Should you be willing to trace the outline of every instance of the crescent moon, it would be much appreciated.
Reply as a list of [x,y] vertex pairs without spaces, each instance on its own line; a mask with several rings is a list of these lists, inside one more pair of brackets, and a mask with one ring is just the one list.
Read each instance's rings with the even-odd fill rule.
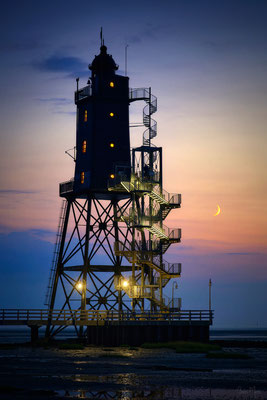
[[219,215],[221,211],[221,209],[219,205],[217,205],[217,212],[213,215],[215,216]]

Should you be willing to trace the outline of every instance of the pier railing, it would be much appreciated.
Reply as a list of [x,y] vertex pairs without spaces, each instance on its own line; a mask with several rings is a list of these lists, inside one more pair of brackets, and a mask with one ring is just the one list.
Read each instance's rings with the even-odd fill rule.
[[135,311],[137,312],[129,311],[108,311],[88,310],[84,311],[78,310],[60,310],[38,309],[0,309],[0,325],[46,325],[50,323],[53,325],[92,325],[103,324],[107,322],[140,321],[186,321],[190,322],[205,321],[212,323],[213,315],[213,311],[209,310],[183,310],[176,312],[165,312]]

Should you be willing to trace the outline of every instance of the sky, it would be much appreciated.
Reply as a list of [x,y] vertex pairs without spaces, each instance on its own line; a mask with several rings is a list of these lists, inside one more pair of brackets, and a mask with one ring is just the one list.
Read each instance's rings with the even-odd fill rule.
[[[267,301],[267,228],[266,205],[267,79],[267,1],[226,0],[110,1],[93,2],[88,0],[20,1],[2,3],[0,30],[0,89],[0,260],[1,264],[0,307],[42,307],[48,278],[61,201],[58,195],[58,183],[73,177],[74,164],[64,151],[75,146],[75,107],[73,99],[77,75],[81,86],[86,85],[89,74],[88,65],[99,51],[100,40],[99,33],[102,25],[106,45],[119,67],[118,73],[125,74],[125,46],[128,45],[128,73],[131,87],[151,87],[158,100],[158,110],[154,117],[158,124],[158,136],[153,143],[163,147],[164,187],[170,193],[182,193],[182,208],[171,212],[165,225],[182,228],[182,243],[171,247],[166,256],[167,261],[183,262],[182,277],[178,283],[184,309],[199,309],[208,307],[208,280],[212,279],[212,305],[215,311],[214,327],[267,327],[265,305]],[[131,122],[140,122],[143,104],[131,109]],[[132,130],[131,145],[141,144],[142,134],[140,130]],[[222,212],[214,218],[218,204]]]

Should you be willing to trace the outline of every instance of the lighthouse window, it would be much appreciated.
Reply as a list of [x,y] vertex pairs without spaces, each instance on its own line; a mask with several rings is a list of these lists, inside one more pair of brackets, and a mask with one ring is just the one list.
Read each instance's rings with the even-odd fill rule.
[[84,115],[84,122],[87,122],[87,110],[85,110]]
[[82,143],[82,153],[86,153],[87,143],[87,142],[85,139]]
[[85,174],[84,172],[81,172],[81,184],[84,184]]
[[109,117],[114,117],[114,113],[112,112],[111,111],[109,115],[111,116]]
[[111,81],[109,85],[110,85],[110,87],[114,88],[114,82]]

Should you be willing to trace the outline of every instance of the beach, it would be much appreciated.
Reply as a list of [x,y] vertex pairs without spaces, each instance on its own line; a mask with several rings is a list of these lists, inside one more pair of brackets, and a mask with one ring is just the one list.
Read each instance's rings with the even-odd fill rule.
[[228,347],[223,347],[223,351],[228,353],[244,354],[247,358],[241,359],[213,359],[207,358],[206,354],[187,354],[177,353],[172,349],[150,349],[127,347],[115,347],[111,348],[86,346],[82,349],[70,350],[53,347],[44,348],[42,347],[1,345],[0,355],[1,359],[0,373],[0,399],[64,399],[77,398],[100,399],[192,399],[267,399],[267,348],[246,346],[236,347],[232,341]]

